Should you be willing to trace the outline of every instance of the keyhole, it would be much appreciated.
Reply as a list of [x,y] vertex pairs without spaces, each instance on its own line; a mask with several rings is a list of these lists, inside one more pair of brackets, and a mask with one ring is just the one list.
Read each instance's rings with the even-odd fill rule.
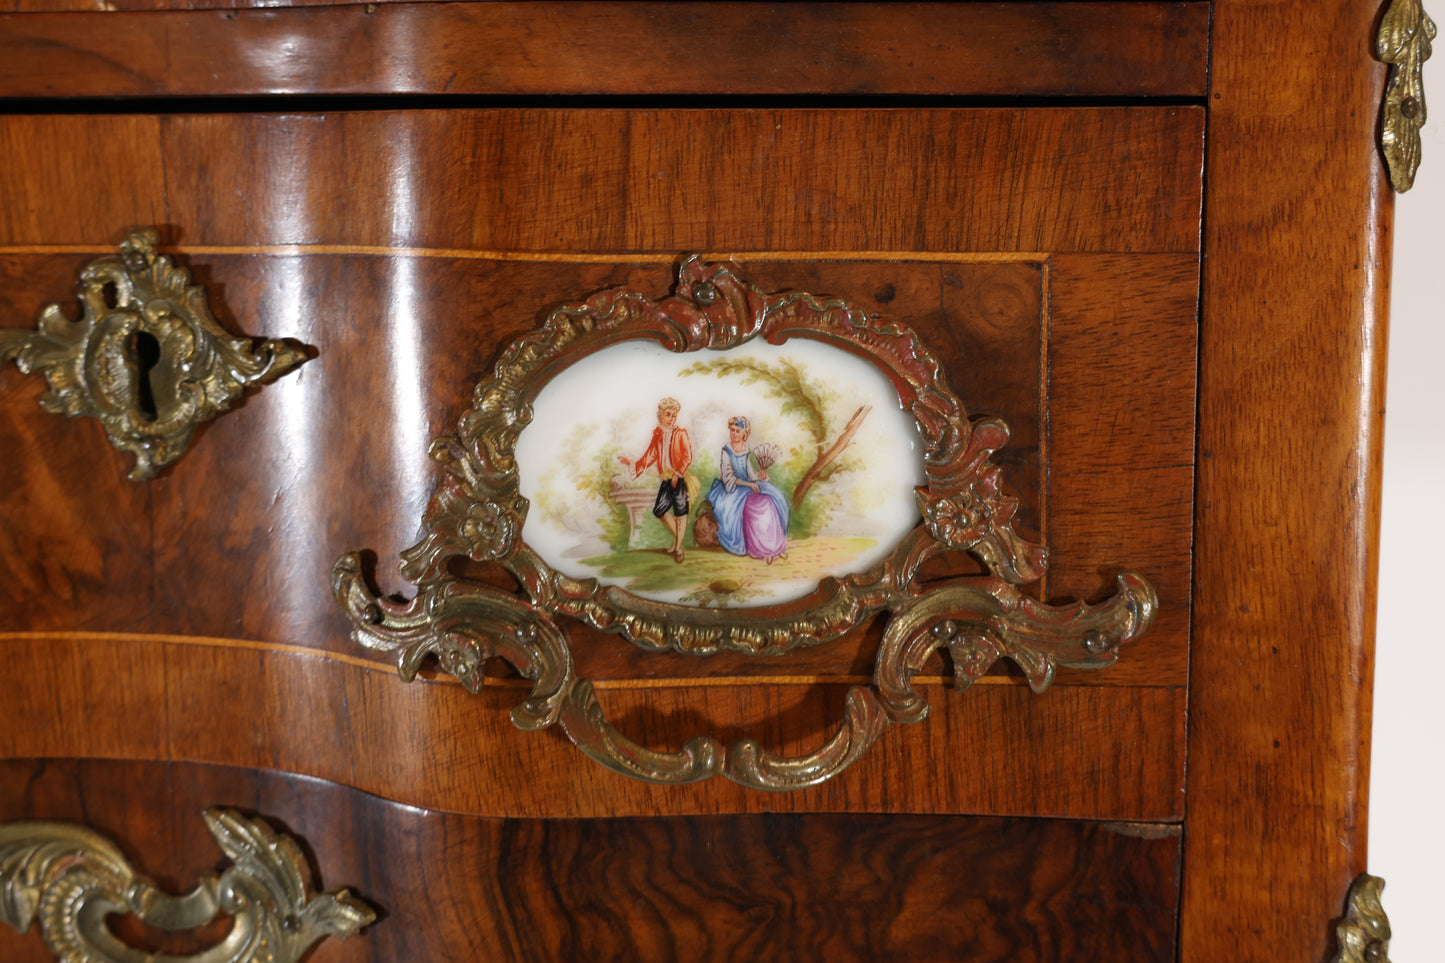
[[155,421],[158,416],[158,412],[152,380],[152,374],[161,357],[160,342],[147,331],[139,330],[131,336],[129,347],[131,356],[139,368],[138,392],[137,403],[145,421]]

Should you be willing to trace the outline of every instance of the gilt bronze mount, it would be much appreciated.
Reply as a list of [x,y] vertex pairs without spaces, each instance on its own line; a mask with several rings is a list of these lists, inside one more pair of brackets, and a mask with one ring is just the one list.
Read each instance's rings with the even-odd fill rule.
[[1384,879],[1362,873],[1351,885],[1348,895],[1345,915],[1336,926],[1338,952],[1330,963],[1389,963],[1388,952],[1391,928],[1381,901]]
[[112,842],[83,826],[46,822],[20,822],[0,825],[0,918],[23,933],[38,919],[47,946],[62,963],[131,963],[158,958],[122,943],[109,929],[105,919],[112,914],[132,914],[151,926],[172,931],[199,928],[222,914],[235,918],[230,931],[219,943],[194,956],[163,959],[201,963],[292,963],[325,936],[348,936],[375,921],[374,910],[345,890],[314,895],[304,856],[294,839],[274,832],[265,823],[226,809],[209,809],[203,814],[211,833],[232,864],[220,874],[204,877],[194,891],[180,898],[167,894],[136,873]]
[[44,410],[73,417],[88,416],[100,420],[113,447],[132,453],[137,459],[128,477],[145,481],[186,452],[196,428],[231,408],[249,386],[271,382],[308,360],[304,348],[283,341],[233,337],[220,327],[209,310],[205,290],[192,282],[188,272],[157,252],[158,234],[152,227],[132,230],[120,246],[120,253],[95,260],[82,270],[76,291],[83,311],[80,321],[70,321],[57,303],[45,307],[35,330],[0,329],[0,364],[13,359],[22,372],[41,371],[50,385],[39,401]]
[[[892,723],[921,721],[930,708],[911,681],[934,652],[947,652],[957,688],[965,689],[1001,658],[1019,665],[1036,693],[1049,687],[1058,667],[1103,668],[1117,660],[1119,647],[1146,631],[1157,605],[1155,590],[1135,573],[1118,575],[1115,595],[1098,604],[1047,605],[1025,591],[1047,571],[1048,553],[1014,528],[1018,505],[989,456],[1008,440],[1008,427],[998,417],[971,418],[947,385],[938,362],[910,329],[844,302],[797,292],[766,294],[744,280],[736,264],[683,259],[673,295],[656,302],[630,290],[609,290],[552,311],[541,328],[505,350],[491,377],[479,383],[455,431],[434,441],[431,452],[446,473],[423,515],[421,541],[403,553],[402,574],[418,588],[410,601],[385,598],[368,585],[358,553],[344,555],[333,569],[333,591],[352,622],[356,643],[395,654],[401,678],[410,681],[430,656],[472,692],[482,688],[485,662],[501,657],[535,685],[511,717],[521,729],[559,725],[584,753],[614,771],[652,782],[685,783],[721,774],[751,788],[781,790],[818,784],[850,766]],[[836,640],[867,618],[887,617],[871,684],[851,688],[842,719],[820,749],[798,756],[775,756],[750,739],[729,745],[704,734],[671,753],[633,743],[609,722],[592,685],[576,673],[565,627],[573,620],[622,636],[644,649],[774,656]],[[571,439],[610,464],[603,424],[583,419],[606,404],[596,389],[574,388],[588,364],[600,360],[619,392],[655,367],[662,387],[728,380],[756,414],[766,398],[781,398],[770,429],[786,443],[748,448],[752,418],[729,417],[718,477],[701,503],[702,487],[684,480],[695,463],[686,443],[678,445],[677,399],[659,402],[652,447],[598,495],[626,501],[630,472],[655,463],[662,482],[652,514],[664,522],[672,499],[697,506],[696,545],[637,550],[620,527],[612,547],[585,561],[543,547],[548,517],[564,514],[550,490],[522,438]],[[887,407],[916,435],[917,475],[876,476],[905,523],[879,556],[860,556],[854,568],[818,568],[799,594],[768,596],[819,547],[867,540],[835,537],[836,519],[809,540],[792,541],[785,488],[791,485],[795,529],[820,478],[838,479],[836,453],[856,444],[863,450],[853,468],[872,485],[875,466],[907,459],[859,439],[872,411]],[[925,584],[918,575],[926,561],[950,553],[970,554],[984,572]],[[511,592],[458,573],[458,562],[504,568],[521,588]],[[830,350],[877,377],[882,394],[860,395],[866,376],[840,375]],[[823,385],[810,390],[805,364],[824,364]],[[720,531],[704,550],[703,505]],[[843,387],[833,416],[825,410],[828,385]],[[815,426],[792,444],[787,433],[793,421]],[[790,540],[754,551],[774,536],[778,519]],[[695,393],[691,411],[723,411]],[[556,393],[576,389],[583,401],[555,402]],[[740,525],[748,545],[726,547]],[[886,439],[905,431],[896,425],[871,436]],[[672,453],[664,461],[656,446],[665,437]],[[735,516],[760,519],[756,533]],[[708,427],[700,414],[693,435]]]
[[1421,0],[1391,0],[1379,26],[1376,48],[1378,58],[1390,66],[1380,124],[1381,145],[1392,185],[1397,192],[1406,192],[1412,187],[1422,152],[1421,130],[1427,119],[1423,77],[1423,63],[1432,55],[1431,41],[1436,37],[1437,27],[1424,10]]

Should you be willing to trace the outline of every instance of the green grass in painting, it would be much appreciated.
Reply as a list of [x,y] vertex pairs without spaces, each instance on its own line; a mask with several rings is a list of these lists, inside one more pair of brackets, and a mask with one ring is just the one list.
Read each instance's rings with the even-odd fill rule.
[[787,558],[768,564],[759,559],[733,555],[720,548],[686,548],[684,561],[681,565],[662,549],[621,551],[586,559],[584,563],[597,569],[600,576],[618,581],[631,592],[653,593],[691,590],[685,600],[693,604],[724,606],[741,603],[762,594],[762,587],[772,582],[817,577],[819,572],[839,569],[877,543],[873,538],[816,537],[789,541]]

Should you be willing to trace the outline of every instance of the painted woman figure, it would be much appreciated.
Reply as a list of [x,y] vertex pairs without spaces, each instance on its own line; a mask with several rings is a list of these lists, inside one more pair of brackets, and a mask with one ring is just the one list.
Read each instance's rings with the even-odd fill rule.
[[766,470],[782,454],[776,445],[766,444],[753,448],[748,445],[750,426],[746,418],[739,416],[728,420],[730,442],[721,449],[719,478],[715,479],[707,497],[718,525],[717,542],[729,553],[763,559],[770,564],[774,559],[786,558],[789,505],[783,492],[769,481]]

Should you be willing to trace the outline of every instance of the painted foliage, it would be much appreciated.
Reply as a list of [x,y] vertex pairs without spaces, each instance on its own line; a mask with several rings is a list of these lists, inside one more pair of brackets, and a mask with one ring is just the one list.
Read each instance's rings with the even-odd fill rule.
[[757,606],[804,597],[826,577],[864,571],[884,559],[919,519],[914,487],[924,483],[921,438],[888,378],[871,364],[833,346],[795,338],[779,346],[754,341],[723,351],[678,354],[646,341],[611,346],[567,368],[538,393],[530,425],[520,434],[516,449],[521,494],[531,502],[526,539],[551,567],[574,578],[597,578],[646,598],[697,606]]

